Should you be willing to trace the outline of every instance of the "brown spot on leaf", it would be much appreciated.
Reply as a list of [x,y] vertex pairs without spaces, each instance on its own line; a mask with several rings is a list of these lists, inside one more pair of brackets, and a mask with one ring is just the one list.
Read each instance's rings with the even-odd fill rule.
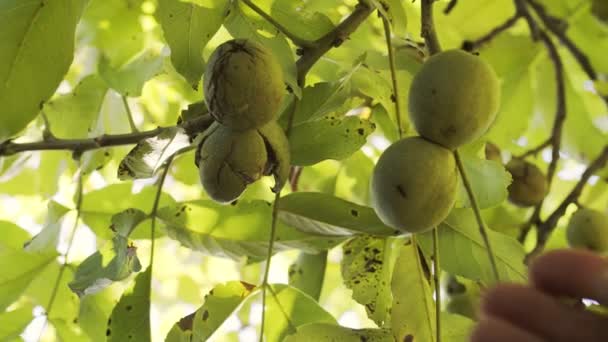
[[413,342],[414,340],[414,336],[410,334],[404,337],[403,342]]
[[355,217],[358,217],[359,214],[357,210],[353,209],[351,211],[351,215]]
[[205,321],[209,318],[209,312],[206,310],[205,310],[202,315],[202,320]]

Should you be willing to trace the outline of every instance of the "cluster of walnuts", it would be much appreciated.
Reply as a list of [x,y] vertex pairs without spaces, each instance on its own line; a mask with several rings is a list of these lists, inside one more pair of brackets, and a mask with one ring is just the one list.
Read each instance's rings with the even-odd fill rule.
[[214,200],[223,203],[232,202],[240,196],[248,185],[267,175],[274,175],[275,179],[274,191],[278,191],[284,184],[288,176],[290,164],[289,145],[283,130],[276,121],[285,90],[281,66],[271,52],[263,46],[250,40],[234,39],[221,44],[210,57],[204,76],[204,98],[210,113],[216,121],[205,132],[196,155],[196,164],[199,168],[201,182],[208,195]]
[[381,156],[374,170],[371,183],[372,203],[377,214],[385,224],[405,232],[418,233],[434,228],[447,217],[455,202],[458,188],[458,171],[453,150],[482,136],[494,121],[498,110],[500,98],[500,88],[496,74],[488,64],[478,57],[461,50],[449,50],[436,54],[427,60],[413,79],[409,93],[409,109],[411,120],[420,136],[404,138],[391,145]]

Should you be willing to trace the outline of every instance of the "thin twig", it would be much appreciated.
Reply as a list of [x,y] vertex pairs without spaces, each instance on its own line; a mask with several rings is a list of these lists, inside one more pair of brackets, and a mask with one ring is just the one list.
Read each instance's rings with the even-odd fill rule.
[[458,2],[458,0],[450,0],[450,1],[446,7],[445,7],[443,12],[446,16],[447,15],[454,9]]
[[[81,211],[83,192],[83,175],[80,169],[80,164],[79,166],[77,178],[76,201],[75,205],[76,215],[74,223],[68,242],[66,251],[63,255],[64,260],[60,267],[58,275],[54,284],[45,314],[46,318],[43,326],[38,337],[39,342],[48,322],[48,318],[54,305],[62,278],[66,268],[67,268],[69,255],[72,248],[78,227]],[[80,161],[78,161],[79,165]]]
[[314,42],[314,47],[302,49],[302,54],[296,63],[297,67],[298,82],[301,84],[305,76],[312,66],[328,51],[332,48],[340,46],[367,18],[375,9],[364,1],[359,1],[354,10],[346,19],[339,24],[331,31]]
[[[550,161],[547,172],[547,192],[549,192],[555,175],[560,158],[561,140],[563,127],[566,117],[566,96],[565,89],[564,68],[562,60],[555,45],[546,32],[541,30],[539,33],[539,37],[546,47],[550,58],[554,66],[556,85],[556,110],[551,135],[547,141],[548,145],[550,145],[552,149],[551,161]],[[541,200],[535,207],[530,219],[525,223],[520,232],[518,239],[521,242],[525,241],[527,235],[533,226],[539,227],[541,220],[540,214],[545,200]],[[545,144],[541,144],[538,148],[542,149]]]
[[462,48],[468,51],[473,51],[477,50],[482,46],[487,43],[491,41],[500,34],[514,26],[517,21],[521,18],[521,14],[517,11],[512,17],[508,18],[505,22],[494,28],[489,32],[485,35],[473,41],[465,41]]
[[121,95],[122,100],[127,116],[131,130],[131,132],[138,132],[138,130],[134,121],[133,118],[132,112],[129,106],[127,99],[127,97],[123,95],[122,97]]
[[526,0],[531,6],[545,25],[560,41],[569,51],[577,61],[577,62],[590,79],[597,80],[597,74],[588,57],[584,53],[566,34],[567,23],[560,19],[549,15],[543,5],[534,0]]
[[431,55],[435,54],[441,51],[441,47],[438,39],[434,25],[433,12],[433,2],[436,0],[421,0],[421,34],[422,38],[424,38],[427,48]]
[[[6,156],[28,151],[53,150],[67,150],[75,152],[77,155],[89,150],[98,149],[111,146],[116,146],[134,144],[138,143],[142,140],[156,136],[167,130],[175,128],[177,126],[169,126],[167,127],[158,127],[152,130],[125,134],[105,134],[97,137],[84,139],[61,139],[57,138],[46,141],[42,141],[26,143],[18,143],[8,140],[0,144],[0,156]],[[213,121],[210,115],[204,115],[191,120],[184,122],[178,126],[183,128],[187,132],[203,132]]]
[[265,20],[272,25],[296,45],[302,48],[313,48],[315,43],[305,39],[299,37],[291,32],[285,27],[256,5],[250,0],[240,0]]
[[157,190],[155,196],[152,209],[149,216],[151,217],[151,242],[150,259],[151,275],[152,273],[152,267],[154,258],[155,244],[156,218],[163,186],[166,178],[170,169],[172,163],[176,155],[179,155],[179,152],[177,152],[170,156],[165,163],[165,167],[163,171],[158,180]]
[[392,98],[395,105],[396,120],[398,128],[398,135],[400,139],[403,137],[403,131],[401,119],[401,97],[399,91],[396,69],[394,53],[392,43],[390,23],[388,19],[381,14],[383,23],[386,43],[387,45],[389,61],[393,92]]
[[474,193],[458,151],[455,149],[454,154],[455,160],[461,176],[463,184],[467,192],[470,203],[478,225],[480,234],[486,247],[487,252],[490,262],[493,274],[496,281],[499,281],[499,274],[495,258],[487,232],[488,230],[483,219]]
[[435,296],[436,294],[435,303],[436,332],[436,341],[441,342],[441,295],[440,272],[441,272],[440,265],[439,237],[439,232],[438,234],[439,227],[435,227],[433,230],[433,274],[435,286]]
[[567,196],[549,217],[542,223],[538,226],[537,233],[537,243],[533,251],[528,254],[528,259],[536,255],[542,251],[550,235],[555,228],[559,220],[566,212],[568,206],[573,203],[577,202],[586,184],[593,174],[605,167],[608,162],[608,144],[596,159],[592,161],[582,175],[578,182]]
[[539,38],[539,33],[540,29],[538,25],[530,13],[527,7],[525,0],[513,0],[516,8],[516,12],[520,14],[526,21],[528,25],[531,37],[533,41],[537,41]]
[[515,156],[517,155],[512,156],[512,158],[517,159],[524,159],[530,156],[532,156],[537,154],[547,147],[549,147],[551,144],[552,139],[547,139],[547,140],[535,147],[525,152],[520,155]]

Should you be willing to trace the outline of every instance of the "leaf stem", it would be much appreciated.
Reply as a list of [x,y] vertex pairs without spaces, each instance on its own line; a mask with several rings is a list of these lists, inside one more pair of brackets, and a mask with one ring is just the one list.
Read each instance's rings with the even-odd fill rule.
[[262,286],[262,315],[259,341],[262,342],[264,337],[265,321],[266,297],[266,290],[268,286],[268,281],[270,269],[273,250],[274,244],[276,237],[276,227],[278,219],[278,204],[280,200],[281,192],[280,189],[275,193],[275,198],[272,209],[272,217],[271,228],[268,247],[267,254],[266,264],[266,268],[264,274]]
[[392,45],[391,32],[390,24],[387,18],[381,14],[383,23],[385,36],[388,52],[390,68],[391,77],[393,89],[393,93],[392,98],[395,105],[396,118],[398,129],[398,135],[400,139],[403,137],[403,131],[401,119],[401,99],[398,88],[398,84],[396,72],[396,68],[394,54],[394,50]]
[[250,0],[241,0],[244,4],[250,8],[265,20],[273,26],[289,39],[296,45],[303,48],[309,48],[314,47],[314,42],[301,38],[291,32],[285,27],[256,5]]
[[132,111],[131,110],[128,103],[127,98],[125,95],[121,96],[123,104],[127,114],[127,119],[128,119],[131,130],[131,132],[138,132],[138,130],[133,119]]
[[[58,275],[54,284],[45,314],[46,318],[37,340],[39,342],[46,328],[48,322],[48,318],[51,312],[55,302],[63,275],[68,264],[68,258],[73,245],[78,227],[78,223],[80,218],[83,193],[83,175],[79,165],[77,178],[76,182],[77,182],[75,210],[76,210],[76,215],[70,236],[68,240],[68,243],[66,251],[63,255],[64,259],[60,267]],[[80,161],[77,162],[80,164]]]
[[436,297],[435,304],[436,334],[436,341],[441,342],[441,304],[442,298],[441,294],[440,273],[441,272],[440,265],[439,237],[439,227],[435,227],[433,230],[433,271],[435,287],[435,293]]
[[496,281],[500,280],[499,274],[495,258],[487,232],[487,228],[483,219],[474,193],[458,151],[456,149],[453,153],[465,188],[475,216],[475,218],[479,227],[479,231],[487,251],[493,274]]
[[179,151],[169,157],[165,163],[165,167],[163,171],[158,180],[157,190],[155,196],[152,209],[150,214],[151,220],[151,237],[150,235],[151,242],[150,258],[151,276],[152,279],[153,264],[155,249],[156,218],[163,186],[169,171],[171,165],[173,161],[175,156],[179,154]]

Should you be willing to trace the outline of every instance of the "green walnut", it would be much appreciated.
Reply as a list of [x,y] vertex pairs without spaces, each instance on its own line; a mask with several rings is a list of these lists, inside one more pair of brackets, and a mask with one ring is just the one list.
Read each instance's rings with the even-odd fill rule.
[[436,226],[446,218],[453,206],[456,199],[458,180],[458,173],[452,152],[439,145],[428,141],[420,137],[411,137],[400,140],[386,149],[379,159],[373,171],[371,182],[371,192],[372,204],[380,219],[389,226],[404,232],[417,233],[428,230]]
[[202,143],[199,152],[200,178],[203,186],[209,196],[214,200],[220,202],[232,202],[245,190],[247,185],[257,180],[262,176],[267,164],[268,158],[264,141],[256,130],[236,131],[221,125],[216,125],[213,130]]
[[201,182],[208,195],[215,201],[223,203],[231,202],[237,199],[248,185],[258,180],[264,175],[274,175],[276,184],[272,190],[276,192],[281,189],[288,177],[290,165],[289,147],[287,139],[281,127],[273,121],[257,129],[242,131],[236,131],[228,127],[216,123],[208,129],[199,147],[197,158]]
[[204,76],[204,85],[205,101],[211,114],[218,122],[235,130],[245,130],[259,127],[275,119],[280,108],[285,89],[281,66],[270,50],[262,45],[246,39],[235,39],[226,42],[219,46],[212,54],[207,65]]
[[417,131],[421,136],[450,149],[454,149],[462,145],[473,141],[483,135],[494,121],[499,107],[500,95],[500,87],[498,79],[491,66],[477,56],[473,55],[461,50],[449,50],[436,54],[427,60],[415,76],[412,82],[409,93],[409,110],[411,119]]
[[508,193],[509,199],[512,203],[522,207],[527,207],[539,204],[546,196],[548,189],[548,185],[546,177],[540,169],[534,164],[518,159],[512,159],[506,166],[507,171],[509,171],[512,176],[512,182],[508,188]]
[[485,156],[487,160],[490,160],[498,162],[500,164],[502,164],[502,160],[500,148],[496,145],[490,142],[487,142],[485,146]]
[[608,251],[608,215],[596,210],[583,208],[576,211],[572,216],[566,230],[566,236],[570,246],[576,248],[582,248],[601,253]]

